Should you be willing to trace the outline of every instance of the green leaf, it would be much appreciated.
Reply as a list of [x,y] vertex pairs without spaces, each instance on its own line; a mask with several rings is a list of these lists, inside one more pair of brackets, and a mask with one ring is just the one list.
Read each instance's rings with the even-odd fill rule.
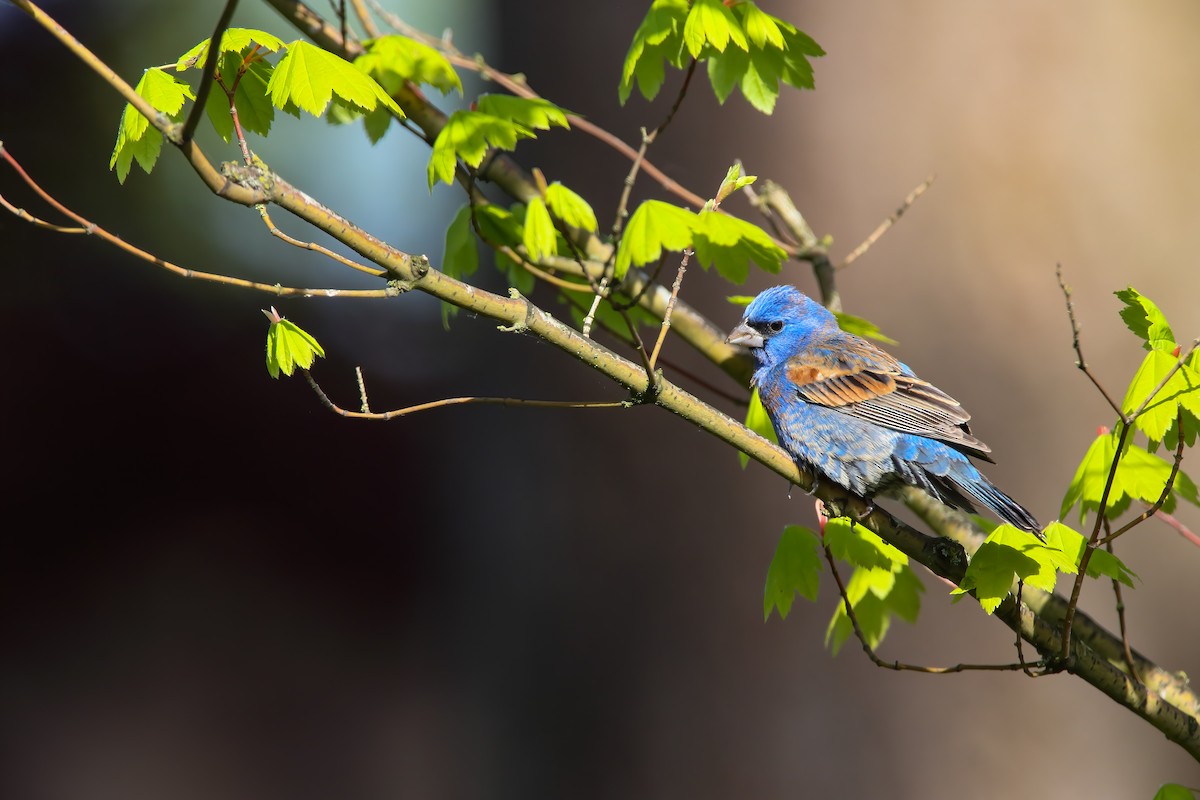
[[551,211],[568,226],[596,233],[598,227],[595,214],[590,205],[580,196],[556,180],[546,188],[545,200]]
[[[446,231],[442,270],[447,276],[457,279],[470,277],[477,271],[479,262],[477,242],[471,223],[471,209],[469,203],[459,209]],[[457,314],[458,306],[442,301],[443,326],[448,328],[450,317]]]
[[1148,350],[1173,350],[1176,345],[1173,333],[1165,317],[1154,303],[1131,286],[1114,293],[1126,306],[1118,313],[1132,332],[1144,341],[1144,348]]
[[403,116],[401,110],[378,82],[338,56],[309,43],[298,40],[287,45],[287,52],[274,69],[268,85],[272,103],[278,108],[285,109],[292,105],[315,116],[323,115],[332,101],[336,99],[363,111],[370,111],[381,105],[399,116]]
[[739,87],[747,100],[756,109],[767,114],[773,113],[782,82],[804,90],[813,88],[813,72],[808,57],[824,55],[824,51],[809,37],[784,21],[763,12],[751,2],[737,2],[730,9],[747,33],[749,48],[726,47],[722,53],[713,48],[706,48],[702,57],[708,60],[708,75],[717,99],[723,104],[735,87]]
[[[1128,442],[1112,482],[1106,509],[1106,516],[1111,519],[1123,513],[1135,499],[1147,504],[1154,504],[1161,495],[1171,471],[1172,463]],[[1098,510],[1114,457],[1119,436],[1117,432],[1102,432],[1090,446],[1074,476],[1065,496],[1060,511],[1060,517],[1065,517],[1070,509],[1079,503],[1081,522],[1088,512]],[[1172,490],[1162,508],[1169,513],[1174,509],[1178,496],[1193,504],[1200,504],[1196,485],[1188,475],[1181,470],[1176,475]]]
[[729,48],[723,53],[714,55],[707,59],[707,69],[710,83],[719,102],[723,104],[732,92],[740,83],[750,63],[750,57],[748,52],[735,48]]
[[973,556],[961,583],[951,594],[959,595],[974,590],[976,598],[987,614],[992,614],[1010,591],[1016,578],[1020,578],[1030,585],[1052,592],[1057,576],[1056,565],[1064,563],[1061,556],[1057,555],[1031,535],[1008,524],[1001,524],[994,529]]
[[795,595],[799,594],[811,601],[816,601],[821,565],[816,534],[807,528],[791,525],[784,529],[768,569],[764,592],[764,621],[768,620],[772,609],[777,609],[781,619],[786,619],[791,609]]
[[835,557],[853,566],[897,572],[908,563],[908,557],[896,548],[884,541],[875,533],[859,525],[853,525],[849,519],[843,517],[830,519],[826,522],[823,533],[825,545],[829,547]]
[[640,205],[629,219],[619,245],[615,261],[614,276],[618,281],[624,277],[630,267],[658,261],[664,251],[683,251],[692,244],[692,231],[697,221],[697,215],[688,210],[658,200],[647,200]]
[[899,344],[897,341],[883,334],[877,326],[863,318],[842,312],[834,312],[840,328],[847,332],[893,345]]
[[[1047,547],[1055,548],[1066,565],[1059,565],[1060,571],[1070,574],[1076,574],[1087,545],[1087,539],[1080,533],[1059,522],[1052,522],[1045,530],[1047,541]],[[1106,577],[1117,580],[1132,588],[1137,575],[1122,562],[1118,557],[1104,549],[1096,548],[1092,554],[1087,567],[1087,576],[1093,578]]]
[[795,27],[776,18],[783,33],[785,45],[784,65],[781,77],[782,81],[798,89],[814,89],[813,68],[807,57],[822,57],[826,52],[809,36]]
[[1197,800],[1193,790],[1178,784],[1171,783],[1162,785],[1154,796],[1152,800]]
[[[1179,359],[1170,352],[1151,348],[1127,390],[1122,406],[1124,413],[1130,414],[1138,409],[1157,390],[1147,406],[1134,421],[1135,426],[1153,442],[1161,442],[1176,421],[1180,405],[1194,415],[1200,415],[1200,374],[1185,363],[1176,370]],[[1166,383],[1159,389],[1165,378]]]
[[374,78],[391,93],[399,88],[399,84],[405,81],[432,86],[445,94],[456,90],[461,96],[463,89],[460,78],[446,57],[435,49],[413,39],[399,35],[387,35],[365,42],[365,53],[355,59],[354,65]]
[[734,305],[743,307],[748,306],[750,302],[752,302],[755,296],[753,295],[731,295],[726,297],[726,301]]
[[274,108],[271,104],[267,87],[274,67],[263,61],[255,61],[245,64],[242,56],[233,52],[224,54],[214,77],[214,85],[209,92],[206,104],[206,112],[217,133],[228,143],[232,140],[234,129],[227,92],[217,81],[222,81],[228,86],[237,82],[234,100],[239,119],[243,130],[267,136],[274,119]]
[[568,115],[572,113],[542,98],[528,98],[499,94],[486,94],[480,96],[476,104],[476,111],[515,123],[528,129],[547,130],[553,127],[569,128]]
[[542,198],[535,196],[529,200],[527,205],[523,233],[523,242],[529,259],[536,262],[557,252],[557,233],[548,211]]
[[[481,234],[488,246],[506,245],[514,248],[523,242],[523,217],[510,210],[494,204],[476,206],[475,215]],[[513,206],[523,212],[523,206],[516,204]]]
[[742,25],[751,42],[760,49],[771,48],[781,50],[785,47],[783,33],[774,17],[760,10],[756,4],[748,0],[737,4],[734,8],[735,12],[740,12]]
[[705,268],[714,265],[722,276],[735,283],[743,283],[748,276],[751,261],[767,272],[778,273],[787,254],[761,228],[738,218],[712,211],[701,211],[693,229],[693,244],[698,259]]
[[270,313],[263,311],[271,319],[266,342],[266,363],[269,374],[274,378],[278,378],[281,373],[290,377],[296,368],[309,369],[317,356],[324,357],[324,350],[314,337],[289,320],[279,317],[273,308]]
[[489,147],[505,150],[512,150],[520,138],[533,138],[535,134],[527,127],[505,119],[476,111],[461,110],[453,113],[443,127],[433,145],[428,168],[428,177],[430,189],[440,180],[448,184],[453,184],[457,159],[460,158],[471,167],[478,167],[483,160]]
[[[285,47],[283,40],[269,33],[254,29],[231,27],[224,32],[219,47],[221,53],[241,53],[253,46],[257,45],[260,51],[265,53],[274,52]],[[203,40],[179,58],[175,67],[178,72],[193,68],[203,69],[207,59],[211,37]]]
[[782,53],[774,51],[751,50],[749,61],[744,71],[739,85],[743,95],[754,108],[764,114],[772,114],[780,91],[779,77],[784,66]]
[[[162,144],[162,135],[134,106],[126,104],[119,126],[115,147],[110,160],[110,170],[116,169],[119,182],[123,184],[135,159],[148,175],[156,163]],[[156,109],[176,121],[182,120],[182,109],[186,100],[195,98],[190,86],[159,68],[152,68],[145,71],[134,90]]]
[[[744,425],[770,441],[778,444],[778,440],[773,426],[761,401],[756,387],[752,391]],[[743,469],[748,465],[749,456],[739,451],[738,455],[740,463]]]
[[[919,613],[920,595],[924,587],[909,566],[905,565],[893,572],[885,568],[856,568],[846,587],[846,593],[867,643],[873,650],[880,644],[888,631],[893,617],[898,617],[910,623],[915,621]],[[840,600],[827,628],[825,642],[836,656],[845,642],[853,633],[853,627],[846,613],[844,601]]]
[[665,78],[664,60],[679,66],[679,55],[682,49],[682,29],[688,13],[688,0],[655,0],[636,32],[624,62],[619,90],[620,103],[624,105],[631,93],[635,80],[641,94],[648,100],[653,100],[660,89]]
[[693,58],[698,58],[707,44],[718,52],[724,52],[730,41],[742,50],[748,50],[748,45],[745,34],[740,24],[728,7],[719,0],[694,0],[685,22],[683,30],[683,38],[685,46]]

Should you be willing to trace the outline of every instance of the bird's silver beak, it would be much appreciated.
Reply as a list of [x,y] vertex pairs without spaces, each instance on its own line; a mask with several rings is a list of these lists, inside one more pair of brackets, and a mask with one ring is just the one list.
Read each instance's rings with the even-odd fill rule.
[[764,344],[764,340],[762,335],[744,321],[733,329],[725,340],[727,344],[740,345],[749,348],[761,348]]

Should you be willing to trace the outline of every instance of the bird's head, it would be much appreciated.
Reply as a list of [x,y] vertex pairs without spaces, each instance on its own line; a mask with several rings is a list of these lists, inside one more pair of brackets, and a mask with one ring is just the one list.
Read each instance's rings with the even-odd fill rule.
[[747,307],[742,321],[727,337],[726,342],[750,348],[760,365],[767,366],[786,360],[811,341],[814,335],[832,328],[837,329],[836,319],[832,313],[794,287],[785,285],[768,289],[757,295]]

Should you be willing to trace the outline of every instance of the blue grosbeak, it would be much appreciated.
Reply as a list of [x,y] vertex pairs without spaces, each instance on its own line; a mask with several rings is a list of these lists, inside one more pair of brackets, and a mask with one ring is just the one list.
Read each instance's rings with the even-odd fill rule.
[[762,292],[749,305],[742,320],[726,341],[750,348],[759,366],[752,379],[782,446],[801,464],[868,501],[906,484],[921,488],[948,506],[971,511],[976,501],[994,512],[999,518],[1041,538],[1040,526],[1032,514],[990,482],[968,459],[968,455],[991,462],[989,447],[970,433],[969,416],[953,398],[918,377],[904,364],[862,337],[841,330],[833,313],[792,286],[778,286]]

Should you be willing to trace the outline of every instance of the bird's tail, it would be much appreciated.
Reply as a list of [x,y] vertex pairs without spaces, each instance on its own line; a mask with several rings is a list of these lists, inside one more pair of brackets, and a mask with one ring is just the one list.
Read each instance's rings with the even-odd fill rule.
[[1045,539],[1038,522],[1030,512],[998,488],[985,476],[977,470],[972,470],[976,474],[969,479],[955,482],[959,489],[995,513],[1000,519],[1032,534],[1044,541]]

